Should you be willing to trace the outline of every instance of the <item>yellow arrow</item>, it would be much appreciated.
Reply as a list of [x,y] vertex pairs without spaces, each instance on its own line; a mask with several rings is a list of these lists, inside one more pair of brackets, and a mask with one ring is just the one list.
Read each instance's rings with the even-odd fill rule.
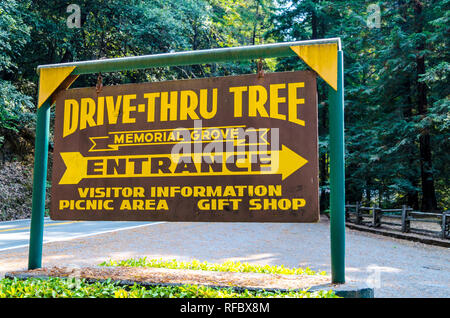
[[282,174],[282,180],[284,180],[288,177],[307,163],[308,161],[287,147],[282,144],[282,149],[280,153],[280,157],[279,161],[280,163],[278,172]]
[[121,178],[144,177],[218,176],[229,175],[253,175],[280,174],[283,180],[305,165],[308,161],[282,144],[282,149],[275,151],[255,151],[229,152],[202,154],[195,153],[191,156],[164,154],[140,155],[130,155],[95,157],[84,157],[78,152],[64,152],[60,154],[66,166],[66,170],[58,184],[78,184],[81,180],[89,178]]

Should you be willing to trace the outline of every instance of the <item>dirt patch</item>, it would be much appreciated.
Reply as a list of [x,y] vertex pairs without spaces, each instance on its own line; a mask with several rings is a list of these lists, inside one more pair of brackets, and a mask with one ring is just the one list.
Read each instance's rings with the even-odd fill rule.
[[93,281],[103,281],[109,279],[127,285],[131,285],[135,283],[142,285],[181,285],[188,284],[203,285],[217,287],[231,287],[239,289],[245,289],[254,290],[258,289],[271,290],[295,290],[328,285],[330,282],[330,277],[321,275],[292,275],[249,273],[223,272],[195,270],[168,269],[162,268],[117,267],[116,267],[84,267],[80,268],[66,267],[54,267],[23,271],[19,271],[7,273],[5,277],[29,278],[68,277],[84,278]]

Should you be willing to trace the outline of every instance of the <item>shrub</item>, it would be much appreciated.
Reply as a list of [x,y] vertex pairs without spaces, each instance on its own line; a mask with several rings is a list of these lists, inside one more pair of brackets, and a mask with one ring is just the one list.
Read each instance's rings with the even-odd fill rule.
[[4,278],[0,280],[0,298],[334,298],[336,297],[332,291],[319,291],[310,293],[306,291],[290,292],[242,291],[244,292],[237,292],[230,288],[214,288],[203,286],[190,285],[176,286],[157,286],[145,287],[135,284],[129,287],[124,287],[120,286],[116,283],[110,281],[89,283],[85,279],[67,278],[54,278],[44,279],[32,278],[24,280]]

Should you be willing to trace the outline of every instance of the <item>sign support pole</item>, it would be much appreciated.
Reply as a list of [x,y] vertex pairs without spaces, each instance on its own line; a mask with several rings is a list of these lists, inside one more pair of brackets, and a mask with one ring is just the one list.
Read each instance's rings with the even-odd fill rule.
[[345,159],[344,136],[344,99],[343,50],[338,50],[338,84],[337,91],[331,88],[329,91],[329,107],[330,121],[329,123],[330,145],[330,233],[332,283],[345,283]]
[[[39,66],[38,73],[44,68],[54,68],[71,66],[76,68],[71,71],[69,75],[75,75],[169,66],[175,66],[262,58],[295,56],[297,54],[290,48],[294,46],[303,46],[333,43],[339,43],[338,58],[338,84],[337,91],[330,87],[329,97],[330,105],[330,208],[331,267],[333,283],[345,283],[345,190],[344,113],[343,53],[339,38],[326,39],[269,44],[252,46],[195,51],[120,58]],[[33,175],[33,196],[29,253],[29,269],[41,267],[42,257],[46,185],[47,181],[47,165],[50,113],[51,102],[49,98],[38,108],[37,115],[34,170]]]
[[46,189],[47,173],[48,151],[50,114],[51,102],[49,98],[37,111],[36,133],[35,142],[35,156],[33,176],[32,210],[29,247],[28,269],[33,269],[40,268],[42,263],[42,249],[43,241],[44,221],[45,205]]

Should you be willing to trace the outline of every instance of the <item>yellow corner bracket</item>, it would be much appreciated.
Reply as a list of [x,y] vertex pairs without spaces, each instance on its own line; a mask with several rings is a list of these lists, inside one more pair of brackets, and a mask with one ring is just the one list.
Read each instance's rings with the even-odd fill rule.
[[315,71],[317,72],[319,76],[327,82],[333,89],[337,91],[337,71],[338,66],[337,55],[338,47],[337,43],[331,43],[329,44],[319,44],[300,46],[291,46],[290,48],[309,66]]
[[75,66],[68,66],[66,67],[44,68],[40,69],[39,89],[38,102],[38,108],[40,108],[44,102],[50,98],[54,98],[54,97],[60,90],[68,88],[75,80],[79,75],[70,75],[75,68]]

